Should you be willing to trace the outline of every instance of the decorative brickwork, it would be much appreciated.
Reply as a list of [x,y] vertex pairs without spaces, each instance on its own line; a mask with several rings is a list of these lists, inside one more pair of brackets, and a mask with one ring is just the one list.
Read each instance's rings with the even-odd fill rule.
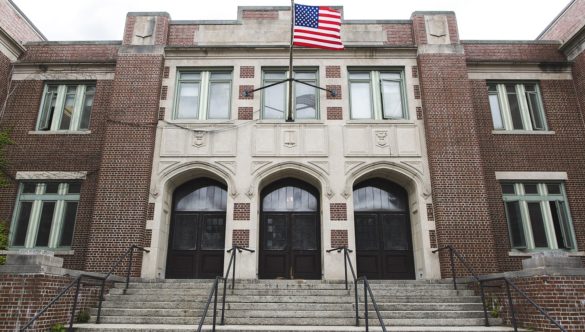
[[[252,100],[254,97],[254,92],[250,92],[255,89],[253,85],[240,85],[239,88],[239,99],[245,99]],[[245,92],[248,92],[247,97]]]
[[420,99],[421,97],[420,86],[418,85],[414,85],[414,98],[416,99]]
[[253,108],[251,107],[238,107],[238,120],[253,120]]
[[347,207],[346,203],[330,203],[330,219],[333,221],[343,221],[347,220]]
[[341,78],[341,67],[339,66],[326,66],[325,68],[326,78]]
[[163,74],[163,78],[169,78],[170,71],[170,67],[166,66],[164,68]]
[[234,203],[233,221],[234,220],[250,220],[250,203]]
[[278,11],[274,10],[243,10],[242,17],[244,19],[266,20],[277,20],[278,18]]
[[165,119],[165,107],[160,107],[159,110],[158,116],[158,120],[162,120],[161,121]]
[[433,221],[434,219],[433,204],[426,204],[427,212],[427,218],[429,221]]
[[343,120],[343,115],[342,108],[340,107],[327,107],[327,120]]
[[585,2],[581,1],[572,1],[569,7],[564,10],[552,23],[538,39],[543,40],[561,40],[566,41],[582,26],[583,20],[583,14],[585,11]]
[[329,92],[327,92],[327,99],[333,99],[338,100],[342,99],[341,89],[341,85],[326,85],[326,89],[331,91],[334,92],[335,96],[331,93]]
[[422,120],[423,118],[423,114],[422,107],[416,107],[416,110],[417,120]]
[[165,100],[167,99],[168,87],[169,86],[162,86],[161,93],[161,100]]
[[414,67],[411,67],[412,74],[412,78],[418,78],[418,67],[416,66],[412,66]]
[[180,24],[182,25],[171,24],[169,27],[169,45],[176,46],[183,46],[196,45],[196,34],[199,29],[199,25],[186,25]]
[[346,230],[331,230],[331,248],[346,247],[348,246],[348,231]]
[[436,236],[436,231],[434,230],[429,230],[429,232],[430,244],[431,248],[438,248]]
[[150,203],[149,202],[147,211],[147,215],[146,219],[149,220],[153,220],[154,218],[155,203]]
[[248,229],[244,230],[240,229],[234,229],[232,233],[232,246],[238,246],[248,248],[249,246],[250,231]]
[[494,43],[484,44],[463,43],[464,48],[467,61],[503,61],[542,62],[563,62],[567,60],[559,49],[559,45],[555,40],[549,44],[545,43],[539,44],[498,44]]
[[386,39],[384,42],[385,45],[414,45],[412,26],[410,23],[397,23],[395,24],[387,24],[383,25],[383,28],[386,33]]
[[145,232],[144,238],[143,247],[149,247],[151,246],[152,236],[152,230],[150,229],[146,229]]
[[[24,19],[21,13],[6,2],[0,5],[0,24],[3,30],[16,41],[23,44],[26,42],[35,41],[41,41],[42,39],[32,26],[28,24],[28,20]],[[0,56],[2,56],[1,52]]]
[[112,63],[116,61],[118,52],[119,44],[102,44],[90,45],[68,44],[62,41],[62,44],[56,45],[41,44],[37,45],[27,45],[27,52],[22,55],[19,61],[24,63],[37,62],[46,62],[50,59],[52,63],[94,62]]
[[253,66],[241,66],[240,69],[240,78],[254,78],[255,76],[255,67]]

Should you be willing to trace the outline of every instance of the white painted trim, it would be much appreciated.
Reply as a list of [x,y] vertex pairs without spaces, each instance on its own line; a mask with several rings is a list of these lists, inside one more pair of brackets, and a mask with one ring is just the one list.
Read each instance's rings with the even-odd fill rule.
[[50,81],[83,80],[113,80],[115,77],[115,66],[112,64],[82,64],[69,64],[67,65],[48,65],[44,69],[37,65],[21,65],[15,66],[12,79],[16,81],[21,80],[46,80]]
[[[508,251],[508,256],[513,257],[531,257],[540,254],[542,254],[542,251],[527,252],[517,251],[510,251],[509,253]],[[567,252],[568,256],[573,257],[585,257],[585,252],[581,251],[577,252]]]
[[87,171],[70,172],[48,171],[20,171],[16,173],[16,179],[19,180],[81,180],[86,179]]
[[35,135],[82,135],[91,134],[91,130],[80,130],[76,131],[64,130],[51,130],[43,131],[37,130],[39,131],[34,130],[36,131],[29,131],[28,134]]
[[468,78],[471,80],[572,80],[572,73],[552,73],[536,72],[532,73],[512,72],[514,73],[506,72],[468,72]]
[[495,172],[496,180],[537,180],[541,181],[552,180],[557,180],[564,181],[568,180],[568,176],[566,172]]
[[492,130],[492,134],[501,135],[553,135],[557,132],[553,131],[535,130],[503,130],[499,129],[501,130]]

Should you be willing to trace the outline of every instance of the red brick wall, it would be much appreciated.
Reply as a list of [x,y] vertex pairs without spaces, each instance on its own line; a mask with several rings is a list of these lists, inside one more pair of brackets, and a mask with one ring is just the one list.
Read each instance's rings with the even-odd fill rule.
[[[106,271],[114,260],[130,246],[143,243],[144,232],[148,206],[149,188],[156,128],[159,108],[159,93],[161,89],[161,79],[163,72],[163,56],[150,54],[138,55],[125,54],[119,55],[116,70],[116,79],[114,83],[108,125],[106,129],[94,208],[85,269],[91,271]],[[138,277],[141,267],[142,253],[134,255],[135,259],[133,274]]]
[[[475,127],[475,120],[473,114],[473,100],[464,55],[441,55],[423,54],[418,56],[418,64],[424,112],[426,139],[433,192],[434,213],[438,245],[452,245],[462,252],[477,273],[484,274],[497,271],[489,208],[485,198],[487,194],[483,176],[478,134]],[[443,278],[450,275],[448,257],[444,251],[441,257],[441,267]]]
[[585,11],[585,1],[579,0],[573,2],[569,8],[565,11],[557,21],[553,22],[549,28],[538,39],[545,40],[561,40],[566,41],[579,29],[585,24],[585,18],[583,14]]
[[59,63],[84,62],[115,62],[120,44],[93,44],[90,42],[86,44],[57,44],[49,42],[45,43],[26,44],[27,52],[20,57],[19,61],[24,62]]
[[576,94],[578,98],[579,105],[581,113],[585,115],[585,51],[578,56],[574,59],[572,67],[573,78],[574,88],[576,90]]
[[493,126],[488,100],[486,80],[473,80],[471,84],[474,97],[474,109],[480,141],[487,191],[487,200],[489,204],[494,238],[498,239],[496,246],[501,270],[505,271],[521,269],[521,260],[526,257],[509,257],[508,253],[511,249],[500,184],[495,178],[495,171],[544,171],[567,172],[569,181],[565,183],[572,217],[579,248],[585,247],[585,207],[582,203],[585,199],[585,193],[582,188],[585,184],[585,169],[583,165],[585,154],[581,142],[585,140],[585,128],[578,111],[579,107],[572,80],[548,80],[540,81],[540,85],[547,123],[550,129],[555,131],[555,135],[504,135],[492,134]]
[[507,62],[511,61],[536,62],[565,62],[566,60],[563,54],[559,50],[560,44],[554,42],[545,44],[541,43],[525,43],[521,44],[515,43],[482,43],[476,44],[469,42],[464,42],[463,44],[466,56],[468,61],[486,61]]
[[[46,305],[65,287],[75,278],[64,276],[38,275],[9,275],[0,275],[0,331],[15,331],[17,327],[22,327],[41,309]],[[26,331],[41,332],[49,331],[52,326],[58,323],[68,326],[75,290],[75,285],[57,302],[50,309],[37,319],[33,326]],[[81,310],[88,310],[97,305],[100,287],[90,281],[81,284],[76,315]],[[106,291],[113,285],[108,282]]]
[[278,11],[274,10],[243,10],[242,17],[244,19],[266,20],[277,20],[278,18]]
[[346,230],[331,230],[331,248],[347,247],[348,245],[348,231]]
[[[85,261],[85,252],[89,234],[96,182],[101,156],[101,149],[107,113],[109,108],[112,89],[112,81],[96,81],[96,93],[90,121],[90,134],[28,134],[35,129],[44,85],[43,81],[34,81],[13,81],[15,89],[7,105],[6,113],[0,122],[0,128],[9,130],[14,144],[6,147],[6,158],[10,161],[7,170],[8,176],[13,179],[18,171],[87,171],[87,179],[83,180],[72,248],[76,254],[72,256],[64,256],[64,267],[74,269],[83,269]],[[0,189],[0,220],[11,221],[18,183],[12,180],[8,187]]]
[[343,221],[347,220],[347,207],[346,203],[330,203],[330,219],[332,220]]
[[0,26],[13,38],[18,42],[39,41],[42,39],[22,16],[12,7],[8,1],[0,1]]
[[195,39],[195,34],[199,29],[199,25],[169,25],[169,45],[182,46],[192,45],[196,44]]
[[234,203],[233,220],[250,220],[250,203]]
[[387,40],[383,43],[386,45],[414,45],[414,39],[412,25],[411,23],[406,23],[402,24],[386,24],[382,26],[387,36]]
[[4,54],[0,53],[0,86],[3,88],[0,88],[0,114],[1,114],[4,103],[7,93],[6,87],[9,85],[10,81],[11,61]]
[[250,230],[244,230],[238,229],[240,230],[233,230],[232,235],[232,245],[234,246],[238,246],[248,248],[249,246]]
[[[550,316],[555,319],[568,331],[585,331],[585,307],[582,301],[585,297],[585,276],[536,276],[535,277],[513,278],[512,280],[517,287],[523,291],[536,303],[545,309]],[[558,328],[552,324],[527,301],[512,289],[513,301],[519,326],[543,332],[558,332]],[[502,281],[488,283],[487,285],[502,286],[498,288],[484,287],[488,303],[495,303],[499,313],[507,325],[511,325],[511,318],[505,287]]]

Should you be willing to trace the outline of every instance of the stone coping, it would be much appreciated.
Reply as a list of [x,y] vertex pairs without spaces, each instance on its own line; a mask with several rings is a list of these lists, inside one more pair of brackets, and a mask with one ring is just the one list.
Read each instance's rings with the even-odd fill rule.
[[[544,267],[539,268],[534,268],[521,270],[517,271],[513,271],[483,275],[478,276],[479,279],[506,278],[513,279],[517,278],[538,277],[585,277],[585,268],[566,268]],[[461,278],[457,278],[457,282],[465,283],[474,282],[476,280],[472,277],[463,277]],[[452,280],[451,278],[448,279]]]

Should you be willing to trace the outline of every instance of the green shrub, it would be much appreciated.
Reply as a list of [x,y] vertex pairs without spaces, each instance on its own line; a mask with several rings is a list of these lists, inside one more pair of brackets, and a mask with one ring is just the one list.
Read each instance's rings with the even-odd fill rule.
[[76,321],[79,323],[85,323],[89,322],[90,318],[90,314],[88,310],[87,309],[83,309],[78,312]]
[[[0,221],[0,250],[6,250],[8,245],[8,236],[7,227],[5,222]],[[0,265],[1,265],[5,264],[6,258],[5,256],[0,256]]]
[[64,325],[60,323],[56,323],[58,324],[55,324],[51,327],[50,332],[66,332],[66,329]]

